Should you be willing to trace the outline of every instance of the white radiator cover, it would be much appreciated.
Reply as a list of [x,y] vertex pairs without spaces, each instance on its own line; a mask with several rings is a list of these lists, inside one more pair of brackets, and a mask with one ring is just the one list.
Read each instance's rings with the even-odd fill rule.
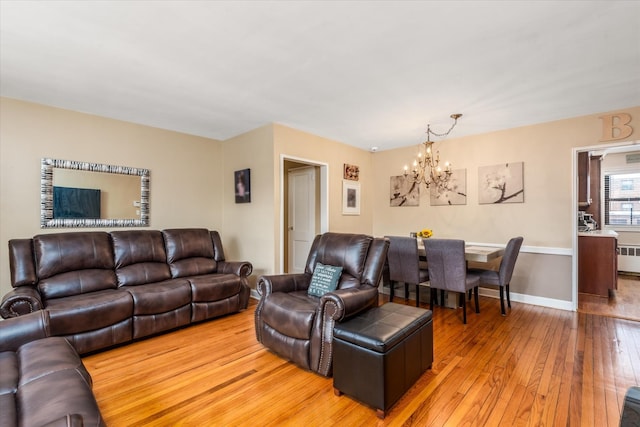
[[620,245],[618,248],[618,254],[617,258],[618,262],[618,271],[636,273],[640,273],[640,245]]

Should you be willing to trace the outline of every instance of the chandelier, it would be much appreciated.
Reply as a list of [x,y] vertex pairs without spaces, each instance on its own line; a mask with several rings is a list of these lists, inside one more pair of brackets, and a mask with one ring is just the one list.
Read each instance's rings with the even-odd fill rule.
[[427,188],[432,185],[441,190],[446,189],[450,178],[452,174],[451,165],[448,161],[444,163],[444,168],[440,166],[440,158],[438,150],[434,154],[433,147],[434,142],[429,139],[431,135],[438,137],[446,137],[453,130],[462,114],[452,114],[451,117],[454,121],[451,127],[445,133],[438,133],[431,131],[429,123],[427,126],[427,140],[420,145],[419,151],[417,157],[413,162],[411,172],[408,166],[404,165],[404,176],[407,177],[417,184],[424,183]]

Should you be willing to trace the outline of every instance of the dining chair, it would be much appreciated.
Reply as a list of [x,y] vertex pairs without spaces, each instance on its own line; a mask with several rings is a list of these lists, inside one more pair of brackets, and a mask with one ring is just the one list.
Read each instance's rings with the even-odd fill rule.
[[389,241],[389,248],[387,256],[389,272],[390,292],[390,301],[393,301],[395,284],[401,282],[405,284],[405,299],[408,299],[408,286],[411,284],[415,285],[416,291],[416,307],[419,307],[419,292],[420,284],[429,281],[428,270],[420,267],[417,239],[413,237],[395,236],[385,236]]
[[501,306],[501,313],[504,317],[506,314],[504,302],[504,294],[506,289],[507,304],[511,309],[509,287],[516,261],[520,251],[523,241],[523,237],[519,236],[510,239],[506,246],[505,251],[498,270],[485,270],[477,268],[469,269],[469,274],[478,274],[480,278],[480,286],[495,286],[499,287],[500,300]]
[[476,274],[468,274],[466,265],[465,254],[465,244],[464,240],[451,239],[437,239],[429,238],[422,241],[424,245],[429,266],[429,277],[431,290],[430,305],[430,309],[433,310],[433,303],[436,289],[452,292],[459,294],[463,312],[463,323],[467,324],[466,315],[466,300],[465,296],[468,290],[474,290],[475,313],[479,313],[478,287],[481,278]]

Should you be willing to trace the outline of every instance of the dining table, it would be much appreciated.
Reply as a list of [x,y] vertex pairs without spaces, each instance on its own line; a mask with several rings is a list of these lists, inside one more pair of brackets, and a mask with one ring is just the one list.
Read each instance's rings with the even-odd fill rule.
[[[468,262],[488,263],[504,255],[504,247],[477,245],[469,244],[471,245],[465,245],[465,260]],[[421,259],[426,258],[426,252],[421,238],[418,238],[418,252]]]

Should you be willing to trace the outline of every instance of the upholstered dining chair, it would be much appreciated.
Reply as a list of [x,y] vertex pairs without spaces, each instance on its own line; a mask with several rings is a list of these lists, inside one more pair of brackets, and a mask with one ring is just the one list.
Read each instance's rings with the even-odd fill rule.
[[420,267],[417,239],[413,237],[395,236],[385,236],[389,241],[389,248],[387,256],[389,273],[390,295],[390,301],[393,301],[395,284],[398,283],[404,283],[405,289],[405,299],[408,299],[408,286],[412,284],[415,285],[416,297],[416,307],[419,307],[419,293],[420,284],[429,281],[428,270]]
[[523,241],[523,237],[519,236],[510,239],[506,246],[498,271],[490,270],[485,270],[476,268],[468,270],[470,274],[478,274],[480,278],[480,286],[495,286],[499,288],[501,309],[501,313],[504,317],[506,314],[504,302],[504,294],[506,289],[507,304],[511,309],[509,287],[510,283],[515,266]]
[[479,314],[478,287],[480,279],[477,274],[468,274],[466,265],[465,254],[465,243],[463,240],[451,239],[436,239],[430,238],[423,240],[429,267],[429,275],[431,291],[430,307],[433,311],[433,302],[435,295],[435,290],[438,289],[458,293],[463,312],[463,323],[467,324],[466,315],[466,293],[470,290],[474,290],[475,304],[475,311]]
[[257,340],[273,352],[303,368],[325,376],[332,376],[333,332],[334,325],[378,305],[378,288],[388,252],[389,240],[382,238],[375,238],[361,234],[325,233],[314,238],[303,273],[264,275],[258,279],[257,288],[260,298],[255,311],[255,329]]

